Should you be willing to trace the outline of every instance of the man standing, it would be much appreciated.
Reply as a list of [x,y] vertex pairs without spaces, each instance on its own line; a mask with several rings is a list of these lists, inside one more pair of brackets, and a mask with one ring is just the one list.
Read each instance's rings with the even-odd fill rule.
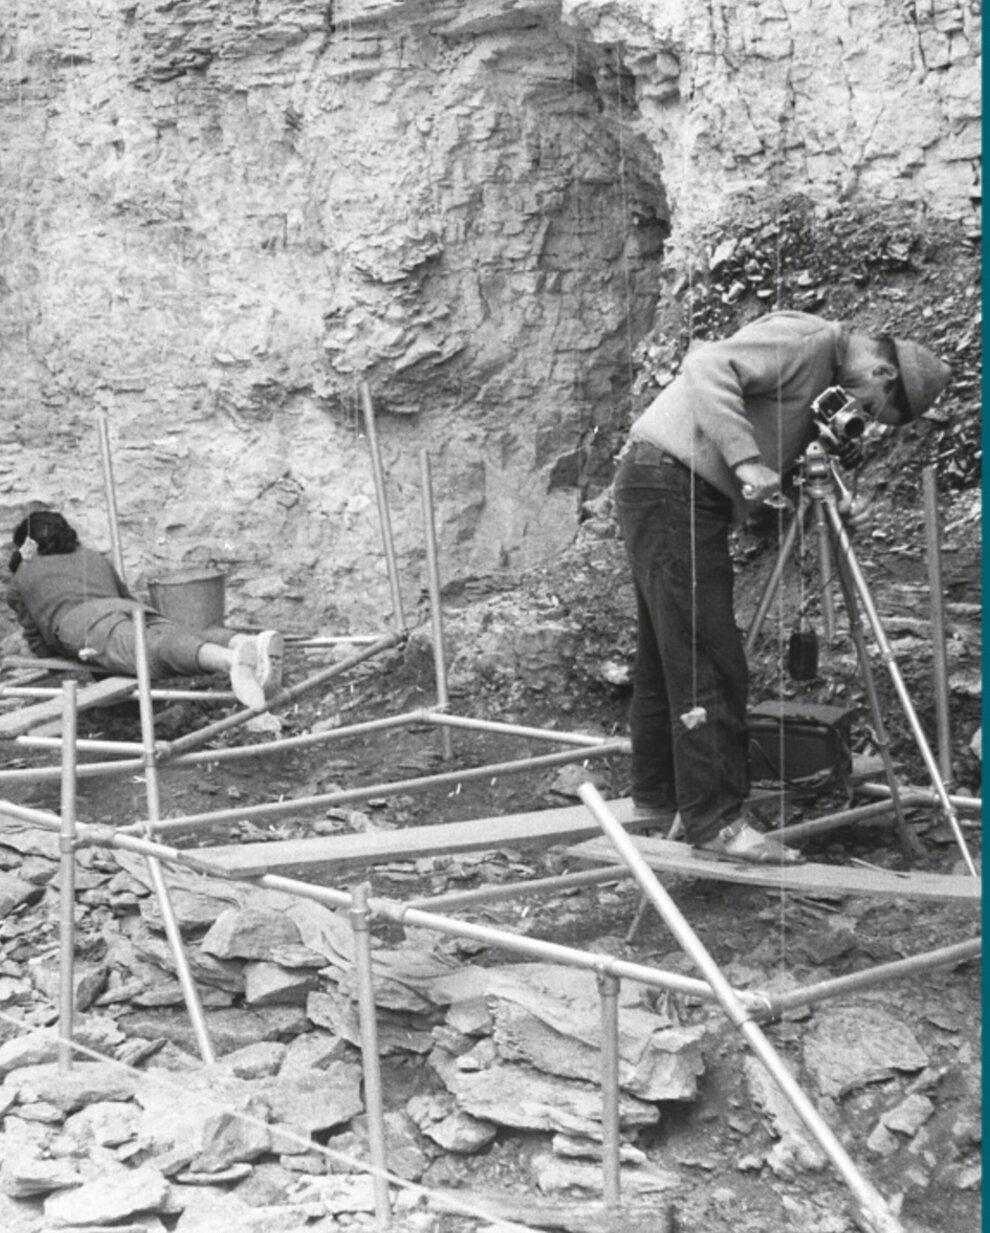
[[700,345],[688,353],[679,374],[634,423],[615,478],[615,501],[635,585],[638,633],[631,715],[633,801],[639,816],[677,808],[688,841],[702,849],[750,863],[797,863],[802,855],[759,831],[743,808],[750,787],[746,729],[748,674],[741,635],[735,623],[729,537],[730,526],[779,489],[782,475],[795,464],[816,435],[811,404],[829,386],[840,385],[864,417],[889,426],[910,422],[928,410],[948,382],[951,370],[929,350],[912,342],[854,331],[842,323],[799,312],[775,312],[758,319],[725,340]]

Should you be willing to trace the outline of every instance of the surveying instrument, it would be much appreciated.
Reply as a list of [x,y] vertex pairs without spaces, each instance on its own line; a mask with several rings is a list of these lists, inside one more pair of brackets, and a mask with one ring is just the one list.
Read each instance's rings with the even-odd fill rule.
[[861,437],[870,421],[840,386],[826,389],[811,405],[818,437],[808,446],[798,466],[799,499],[773,569],[753,617],[745,642],[747,656],[751,653],[781,581],[784,570],[810,513],[818,546],[822,583],[822,617],[828,642],[835,635],[835,612],[831,586],[833,575],[838,580],[891,799],[897,833],[906,858],[919,856],[920,845],[906,824],[866,638],[864,613],[930,778],[935,795],[971,876],[979,876],[962,833],[957,815],[892,650],[843,517],[853,509],[853,496],[838,474],[830,452]]

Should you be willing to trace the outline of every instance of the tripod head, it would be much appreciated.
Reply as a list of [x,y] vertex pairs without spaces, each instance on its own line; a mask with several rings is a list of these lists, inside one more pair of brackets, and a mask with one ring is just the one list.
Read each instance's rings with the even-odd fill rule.
[[799,463],[799,474],[798,483],[805,485],[808,496],[814,501],[824,500],[830,497],[835,497],[839,512],[845,514],[851,509],[855,496],[838,475],[827,450],[819,439],[810,443]]

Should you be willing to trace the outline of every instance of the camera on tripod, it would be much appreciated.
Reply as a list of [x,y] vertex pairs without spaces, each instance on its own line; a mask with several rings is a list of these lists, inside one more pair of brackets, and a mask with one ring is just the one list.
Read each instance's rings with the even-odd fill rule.
[[856,441],[864,434],[870,420],[841,386],[832,386],[823,391],[811,404],[814,423],[819,439],[828,448],[838,448],[849,442]]

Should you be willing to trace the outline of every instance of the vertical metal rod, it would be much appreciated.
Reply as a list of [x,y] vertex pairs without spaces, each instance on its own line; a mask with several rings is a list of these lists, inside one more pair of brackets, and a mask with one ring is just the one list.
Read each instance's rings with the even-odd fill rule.
[[101,458],[111,541],[111,550],[114,567],[122,580],[125,576],[121,543],[115,485],[112,470],[108,420],[106,413],[101,411],[97,417]]
[[[173,910],[160,862],[157,858],[149,856],[147,862],[150,876],[157,897],[165,931],[176,965],[177,975],[200,1052],[205,1063],[211,1064],[216,1060],[198,993],[190,971],[180,930]],[[137,604],[132,611],[135,636],[139,702],[144,753],[143,757],[148,819],[144,834],[151,836],[160,818],[160,802],[155,749],[153,707],[150,688],[150,676],[144,611]]]
[[603,1153],[603,1198],[606,1211],[618,1209],[620,1205],[620,1124],[619,1101],[619,1044],[618,999],[620,983],[616,975],[606,972],[599,972],[597,978],[601,1004],[602,1038],[602,1131]]
[[895,689],[938,798],[944,815],[949,823],[970,875],[980,877],[968,849],[955,811],[942,780],[938,766],[921,725],[871,595],[834,498],[830,496],[823,500],[843,562],[863,608]]
[[77,681],[65,680],[62,689],[61,825],[60,832],[60,972],[58,1064],[59,1072],[66,1073],[71,1069],[75,1003],[74,958],[75,946],[75,887],[76,787]]
[[935,467],[928,465],[922,471],[927,564],[930,596],[930,614],[933,650],[933,677],[939,766],[947,788],[951,790],[954,783],[951,736],[947,655],[942,568],[942,549],[939,522],[938,497]]
[[[445,711],[449,705],[449,697],[445,661],[437,541],[430,458],[425,448],[420,451],[422,504],[426,550],[428,590],[430,601],[437,697],[437,706]],[[441,725],[442,756],[446,761],[452,757],[452,746],[450,728]]]
[[361,381],[361,395],[366,432],[368,440],[380,522],[396,627],[401,630],[406,628],[398,576],[390,515],[386,497],[384,476],[370,392],[367,382]]
[[774,1050],[714,961],[594,786],[586,783],[578,789],[579,794],[658,911],[679,944],[707,981],[729,1019],[739,1031],[850,1188],[878,1233],[905,1233],[903,1228],[880,1193],[863,1177],[837,1138],[799,1086],[790,1071]]
[[359,1018],[364,1075],[364,1086],[369,1132],[369,1146],[373,1180],[375,1213],[380,1227],[387,1229],[392,1221],[387,1176],[387,1164],[382,1085],[378,1046],[372,958],[370,939],[367,883],[352,887],[350,921],[354,939]]

